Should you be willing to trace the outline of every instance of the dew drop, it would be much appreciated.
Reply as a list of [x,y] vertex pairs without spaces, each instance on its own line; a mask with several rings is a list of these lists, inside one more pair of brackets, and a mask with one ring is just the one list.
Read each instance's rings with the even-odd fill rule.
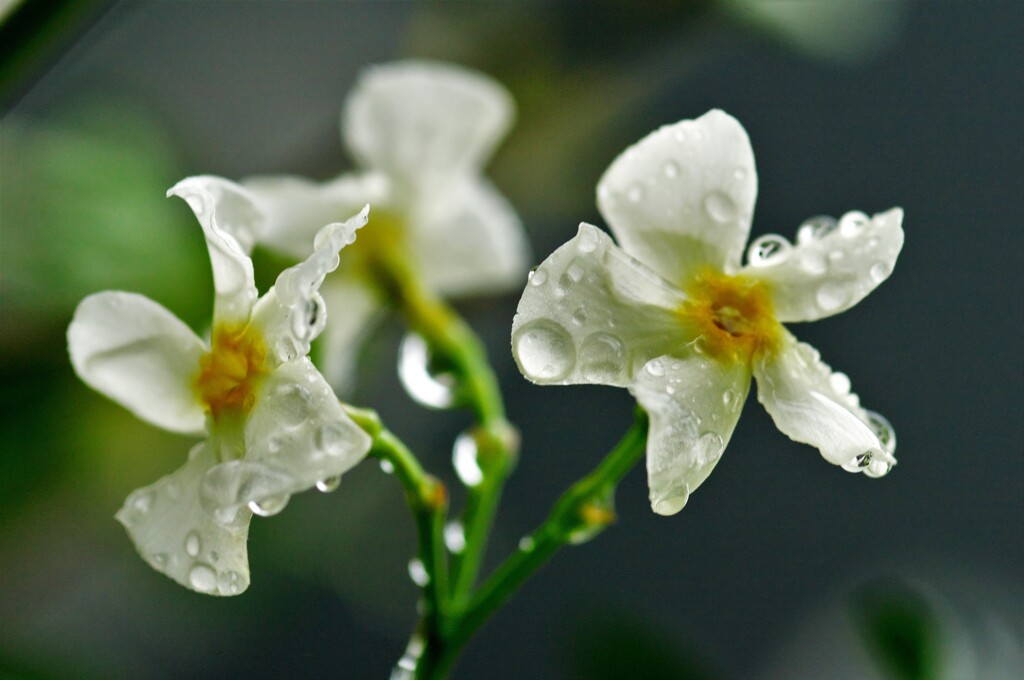
[[414,584],[420,587],[424,587],[429,583],[430,579],[429,575],[422,561],[417,558],[413,558],[408,564],[408,573]]
[[453,466],[459,479],[468,487],[475,487],[483,481],[483,473],[479,465],[477,458],[478,451],[475,439],[470,433],[463,432],[455,439],[452,456]]
[[243,583],[242,576],[237,572],[233,570],[225,570],[218,575],[217,582],[219,590],[223,593],[231,595],[237,594],[242,591]]
[[673,515],[681,511],[688,501],[689,495],[689,487],[685,483],[680,487],[671,489],[652,501],[652,508],[654,512],[660,515],[667,516]]
[[799,244],[804,244],[823,239],[833,232],[834,232],[838,224],[836,219],[830,216],[824,215],[819,215],[807,219],[800,226],[797,231],[797,240]]
[[410,333],[405,335],[400,346],[398,360],[398,372],[400,380],[407,393],[420,404],[435,409],[443,409],[451,407],[455,400],[454,394],[456,381],[452,374],[445,372],[432,372],[430,366],[432,358],[426,341],[418,334]]
[[152,506],[153,496],[151,492],[145,491],[141,491],[133,494],[131,505],[136,511],[144,514],[148,512]]
[[279,358],[285,362],[293,361],[298,358],[300,352],[294,340],[289,337],[284,337],[277,342],[275,346],[276,352]]
[[664,376],[665,370],[664,359],[658,358],[646,363],[645,369],[649,374],[655,377],[659,377]]
[[348,433],[344,427],[337,423],[328,423],[319,428],[315,436],[315,444],[318,449],[329,455],[334,456],[340,455],[345,449],[344,445],[348,439]]
[[258,501],[248,501],[248,508],[255,514],[263,517],[267,517],[275,515],[279,513],[285,508],[288,503],[290,496],[286,494],[271,496]]
[[892,466],[886,461],[879,459],[874,459],[871,463],[864,471],[864,474],[873,478],[879,478],[888,474]]
[[464,528],[460,521],[452,521],[446,524],[443,534],[445,544],[449,551],[454,554],[460,554],[465,548],[466,542]]
[[567,376],[576,363],[575,349],[572,340],[567,331],[555,322],[545,319],[537,319],[519,328],[513,339],[513,349],[523,371],[530,380],[541,381],[557,381]]
[[705,196],[703,200],[703,206],[708,215],[715,221],[721,223],[725,223],[735,219],[737,212],[737,208],[735,203],[731,197],[724,193],[719,191],[712,191]]
[[197,557],[201,549],[201,540],[199,534],[194,530],[187,534],[185,542],[185,548],[188,555],[192,557]]
[[394,466],[392,462],[385,459],[381,459],[379,463],[379,467],[385,474],[390,475],[394,473]]
[[865,213],[858,211],[852,211],[845,214],[840,218],[838,226],[840,234],[844,237],[849,238],[856,236],[867,226],[870,221],[869,217]]
[[604,383],[616,379],[623,371],[626,361],[625,353],[622,342],[614,336],[603,332],[590,334],[581,344],[579,352],[579,363],[581,372],[587,380],[597,383]]
[[317,481],[315,485],[317,490],[323,493],[329,493],[337,490],[341,482],[341,475],[337,475]]
[[726,390],[722,395],[722,399],[723,403],[726,407],[731,408],[735,404],[736,400],[736,393],[732,390]]
[[845,373],[839,372],[833,372],[829,378],[830,385],[835,392],[841,395],[845,395],[849,393],[852,387],[850,379]]
[[879,261],[872,265],[869,271],[870,276],[875,283],[882,283],[889,274],[889,268],[886,263]]
[[211,592],[216,589],[218,581],[216,571],[208,565],[201,563],[196,563],[189,572],[189,582],[194,589],[201,592]]
[[670,159],[665,162],[663,166],[663,173],[668,179],[673,179],[679,176],[680,172],[680,167],[676,161]]
[[301,424],[308,418],[313,409],[313,399],[311,393],[305,386],[293,383],[280,386],[275,392],[276,402],[275,406],[280,419],[285,423],[293,426]]
[[747,258],[750,265],[756,267],[770,266],[784,261],[789,255],[791,246],[787,239],[777,234],[767,234],[759,237],[752,242],[747,253]]
[[532,286],[538,287],[546,283],[548,277],[546,271],[542,269],[533,269],[530,274],[529,281]]
[[722,437],[716,433],[712,432],[704,432],[695,444],[695,459],[697,463],[703,466],[718,460],[721,457],[724,450],[724,441]]
[[633,203],[639,203],[643,198],[644,194],[644,190],[641,184],[638,183],[634,183],[627,189],[626,196],[629,201]]
[[838,283],[832,281],[828,281],[820,286],[816,292],[815,299],[820,309],[825,312],[831,312],[840,308],[848,299],[848,294],[844,286]]
[[894,429],[887,419],[879,413],[867,410],[866,412],[868,419],[868,423],[874,433],[879,440],[881,446],[884,451],[889,454],[895,453],[896,445],[896,435]]
[[865,451],[842,465],[843,469],[849,472],[861,472],[871,464],[873,457],[873,453],[870,451]]

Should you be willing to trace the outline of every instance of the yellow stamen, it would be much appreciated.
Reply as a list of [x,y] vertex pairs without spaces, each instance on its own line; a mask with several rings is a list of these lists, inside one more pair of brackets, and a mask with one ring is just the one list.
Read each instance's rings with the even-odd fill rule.
[[781,326],[775,318],[769,291],[764,283],[741,276],[730,276],[706,268],[696,275],[686,290],[689,299],[677,310],[681,320],[690,325],[700,338],[701,348],[714,358],[725,361],[749,363],[755,352],[769,351],[777,347],[781,338]]
[[247,414],[255,403],[258,385],[268,370],[266,345],[260,333],[248,325],[234,324],[218,324],[213,331],[210,351],[200,359],[200,369],[194,383],[198,397],[215,421],[228,412]]

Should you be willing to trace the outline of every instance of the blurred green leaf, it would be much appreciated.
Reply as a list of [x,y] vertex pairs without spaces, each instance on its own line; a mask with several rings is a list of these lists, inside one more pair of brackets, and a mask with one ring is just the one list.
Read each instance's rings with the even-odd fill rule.
[[895,680],[933,680],[938,678],[940,642],[940,627],[931,607],[923,596],[906,584],[893,581],[879,581],[867,585],[854,594],[851,608],[854,621],[863,641],[883,676]]

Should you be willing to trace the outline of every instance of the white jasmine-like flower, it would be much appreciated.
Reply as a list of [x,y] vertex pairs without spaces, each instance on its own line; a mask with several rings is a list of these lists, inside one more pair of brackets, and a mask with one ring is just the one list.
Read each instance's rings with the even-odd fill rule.
[[108,290],[82,300],[68,329],[69,352],[74,369],[85,382],[150,423],[175,432],[207,437],[193,448],[184,466],[150,486],[134,491],[117,514],[146,562],[193,591],[230,596],[244,591],[250,582],[246,546],[250,514],[271,515],[284,508],[291,494],[316,486],[325,491],[367,454],[372,441],[344,412],[329,386],[307,357],[310,342],[324,328],[325,314],[318,290],[326,274],[338,267],[338,252],[367,220],[367,208],[344,223],[330,224],[317,232],[313,252],[306,260],[282,272],[273,287],[258,299],[251,260],[224,227],[217,205],[229,206],[228,217],[245,213],[245,196],[235,184],[215,178],[197,177],[183,180],[167,193],[185,198],[202,225],[211,260],[215,291],[211,339],[205,343],[169,311],[142,295]]
[[322,291],[332,318],[325,334],[324,370],[333,385],[341,387],[349,381],[358,344],[384,309],[368,268],[397,254],[411,264],[428,287],[445,297],[510,290],[521,283],[529,256],[522,226],[508,202],[481,174],[481,168],[512,123],[513,100],[503,87],[486,76],[456,66],[424,61],[407,61],[369,68],[362,76],[347,99],[341,118],[344,143],[363,170],[321,184],[295,177],[254,177],[243,182],[262,215],[241,239],[248,246],[254,241],[297,257],[306,256],[314,229],[368,203],[374,207],[368,229],[363,231],[357,244],[343,252],[340,270],[329,278]]
[[753,154],[744,128],[728,114],[714,109],[698,119],[662,127],[620,155],[601,178],[597,191],[599,207],[621,246],[596,227],[582,223],[577,236],[554,252],[533,273],[520,302],[513,327],[512,350],[525,377],[539,384],[603,384],[627,387],[651,416],[646,459],[652,508],[659,514],[676,514],[717,463],[735,427],[753,375],[758,383],[758,397],[781,431],[793,439],[817,447],[826,461],[877,478],[894,466],[895,434],[885,418],[861,407],[846,375],[830,370],[813,347],[797,341],[781,323],[816,320],[849,309],[889,276],[904,241],[899,207],[871,217],[854,211],[837,220],[815,217],[800,227],[795,246],[774,233],[754,240],[741,267],[741,255],[748,236],[757,186]]

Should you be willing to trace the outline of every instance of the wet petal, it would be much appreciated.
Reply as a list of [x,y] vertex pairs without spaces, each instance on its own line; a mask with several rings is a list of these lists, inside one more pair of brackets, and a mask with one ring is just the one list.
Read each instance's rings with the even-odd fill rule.
[[650,499],[654,512],[670,516],[680,511],[686,503],[690,494],[707,478],[723,453],[738,420],[750,386],[750,371],[741,363],[722,363],[703,356],[691,354],[683,358],[666,356],[654,359],[639,372],[631,389],[638,402],[649,413],[650,425],[647,446],[647,464]]
[[622,153],[607,170],[599,182],[597,192],[599,208],[622,247],[668,280],[680,286],[697,267],[707,265],[730,274],[739,268],[742,251],[749,233],[757,187],[757,178],[753,155],[746,132],[738,121],[722,111],[712,110],[700,118],[662,127]]
[[120,292],[103,292],[85,298],[77,308],[67,333],[70,358],[77,374],[88,385],[119,403],[142,419],[171,431],[198,434],[205,431],[205,416],[192,385],[205,347],[190,329],[165,308],[142,295]]
[[411,220],[412,248],[424,277],[433,289],[444,295],[462,295],[505,291],[517,287],[525,279],[530,255],[522,224],[507,200],[487,182],[476,178],[463,180],[427,204],[422,215]]
[[260,328],[266,341],[279,361],[290,361],[310,353],[310,343],[323,331],[326,321],[325,303],[318,291],[326,275],[336,269],[339,263],[339,250],[355,240],[355,231],[367,223],[369,208],[365,208],[345,222],[327,225],[319,231],[313,241],[313,252],[306,260],[283,271],[278,277],[274,285],[257,303],[253,312],[253,323]]
[[204,231],[212,266],[215,291],[214,321],[246,321],[257,297],[252,262],[244,250],[250,248],[262,228],[261,214],[242,187],[222,178],[210,176],[198,176],[184,179],[168,191],[168,196],[175,195],[184,199],[196,215]]
[[771,257],[760,258],[753,252],[751,262],[743,270],[744,275],[763,280],[770,284],[776,316],[782,322],[810,321],[837,314],[855,305],[890,275],[904,241],[904,234],[901,226],[903,211],[898,207],[870,218],[859,212],[846,213],[836,224],[819,217],[801,227],[796,244],[790,248],[785,242]]
[[635,372],[647,361],[685,343],[675,310],[682,304],[682,294],[615,245],[609,236],[592,225],[581,224],[577,236],[554,252],[533,272],[521,298],[513,325],[512,350],[523,375],[533,382],[544,384],[567,384],[590,383],[624,386],[631,384]]
[[200,490],[204,476],[216,463],[212,448],[202,442],[193,449],[186,464],[175,472],[162,478],[152,485],[135,491],[130,495],[116,517],[126,528],[141,556],[153,567],[186,587],[199,592],[216,595],[235,595],[244,591],[250,582],[246,546],[250,513],[243,508],[230,523],[219,524],[200,501]]
[[325,225],[343,220],[356,213],[366,204],[377,206],[386,202],[389,192],[387,180],[381,175],[372,173],[345,174],[328,182],[320,183],[293,176],[262,176],[247,178],[241,184],[249,191],[265,218],[258,239],[260,244],[300,259],[306,258],[312,250],[314,236]]
[[351,391],[355,381],[356,364],[363,342],[384,316],[386,309],[373,289],[361,280],[343,275],[336,274],[328,278],[321,290],[330,321],[325,328],[322,343],[322,364],[324,376],[340,395]]
[[371,445],[371,438],[345,414],[332,390],[310,361],[305,357],[299,360],[282,364],[266,380],[245,427],[246,462],[264,465],[281,474],[275,479],[267,474],[259,491],[263,498],[253,496],[247,500],[259,503],[269,498],[287,496],[315,486],[317,482],[334,478],[346,472],[364,458]]
[[385,172],[400,185],[419,194],[428,193],[460,175],[480,167],[509,127],[513,116],[513,100],[503,87],[487,76],[455,66],[425,61],[406,61],[370,68],[364,73],[347,100],[342,120],[343,136],[354,156],[367,168]]
[[788,332],[780,349],[755,359],[754,372],[758,385],[758,397],[781,431],[794,440],[817,447],[826,460],[851,471],[863,471],[872,476],[882,476],[894,465],[895,435],[887,421],[879,415],[861,408],[858,396],[850,391],[850,380],[845,374],[835,372],[821,360],[818,351],[806,343],[799,343]]

